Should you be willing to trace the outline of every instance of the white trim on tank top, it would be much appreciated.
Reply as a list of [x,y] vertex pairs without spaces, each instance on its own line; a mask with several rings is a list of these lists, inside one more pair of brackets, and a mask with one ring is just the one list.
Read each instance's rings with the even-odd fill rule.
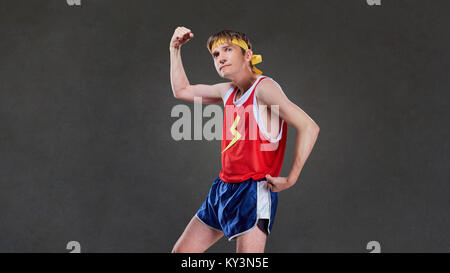
[[230,88],[226,93],[223,100],[224,106],[226,106],[226,103],[229,97],[235,88],[234,86]]
[[[229,98],[229,97],[236,87],[234,86],[230,88],[226,93],[223,100],[224,106],[226,106],[226,103]],[[250,90],[257,82],[262,75],[260,75],[254,83],[249,89]],[[240,104],[238,105],[236,105],[235,97],[234,95],[233,102],[236,106],[239,106],[243,104],[246,100]],[[246,92],[245,96],[248,98],[251,92]],[[241,100],[244,96],[243,96],[237,101],[240,102]],[[235,94],[236,96],[236,93]]]
[[[261,120],[260,114],[258,110],[258,106],[256,96],[257,96],[257,92],[255,91],[253,102],[253,110],[256,122],[257,122],[259,128],[263,134],[266,139],[272,143],[279,141],[281,139],[283,131],[284,120],[282,120],[281,124],[280,128],[281,127],[279,134],[277,137],[278,138],[271,138],[267,132]],[[276,83],[279,86],[274,80],[268,77],[264,78],[267,79],[269,79]]]
[[245,103],[253,91],[255,86],[258,82],[261,77],[263,77],[263,75],[260,75],[255,81],[252,85],[237,101],[235,100],[236,94],[238,92],[235,92],[233,99],[233,104],[238,107]]

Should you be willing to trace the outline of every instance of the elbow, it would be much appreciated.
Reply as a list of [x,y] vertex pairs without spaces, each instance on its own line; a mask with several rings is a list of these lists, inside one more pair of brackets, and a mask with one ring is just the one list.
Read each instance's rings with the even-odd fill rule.
[[298,132],[306,132],[316,134],[318,134],[320,130],[320,128],[316,123],[312,121],[309,121],[304,123],[298,124],[291,124],[297,131]]
[[174,98],[178,99],[182,99],[183,98],[182,94],[186,92],[186,87],[184,88],[171,89],[173,90],[173,94]]
[[177,99],[180,99],[180,94],[181,90],[177,90],[173,89],[173,97]]
[[304,133],[308,134],[310,136],[314,139],[314,143],[317,139],[319,134],[320,128],[320,127],[315,124],[312,124],[305,128]]
[[313,129],[312,129],[315,133],[317,136],[319,134],[320,128],[317,124],[314,124]]
[[318,134],[320,130],[320,127],[313,121],[311,122],[310,122],[308,126],[311,131],[312,129],[312,131],[317,133]]
[[318,134],[320,130],[320,128],[316,123],[314,127],[314,128],[317,133]]
[[301,127],[301,131],[307,131],[312,133],[313,134],[319,135],[318,134],[320,130],[320,127],[315,123],[310,123],[312,124],[308,124],[308,125],[303,127],[302,129]]

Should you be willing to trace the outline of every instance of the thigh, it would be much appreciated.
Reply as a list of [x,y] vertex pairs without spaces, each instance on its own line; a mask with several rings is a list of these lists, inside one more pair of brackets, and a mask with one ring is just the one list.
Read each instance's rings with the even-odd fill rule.
[[217,230],[207,226],[203,223],[195,216],[194,216],[178,240],[175,244],[173,248],[172,253],[201,253],[205,251],[220,239],[224,235],[222,231]]
[[236,253],[264,253],[264,252],[267,236],[261,229],[256,226],[249,231],[241,235],[236,238]]

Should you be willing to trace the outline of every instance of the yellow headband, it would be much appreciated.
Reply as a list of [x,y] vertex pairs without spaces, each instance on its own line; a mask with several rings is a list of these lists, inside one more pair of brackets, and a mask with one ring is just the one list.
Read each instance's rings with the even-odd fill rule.
[[[245,50],[249,49],[247,44],[244,40],[240,39],[233,38],[231,41],[229,39],[223,38],[221,38],[214,42],[211,47],[210,52],[212,52],[216,46],[222,43],[226,42],[230,42],[239,46]],[[262,56],[260,55],[252,55],[251,63],[254,65],[259,63],[262,62]],[[259,74],[262,74],[262,71],[253,66],[254,70]]]

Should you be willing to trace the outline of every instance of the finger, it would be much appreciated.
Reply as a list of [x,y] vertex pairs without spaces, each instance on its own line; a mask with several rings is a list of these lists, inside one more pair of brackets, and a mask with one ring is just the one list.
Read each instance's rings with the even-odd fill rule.
[[180,37],[181,37],[185,35],[187,31],[186,31],[183,29],[179,29],[177,30],[176,31],[176,35]]
[[190,31],[186,28],[183,27],[179,29],[180,33],[184,34],[185,33]]

